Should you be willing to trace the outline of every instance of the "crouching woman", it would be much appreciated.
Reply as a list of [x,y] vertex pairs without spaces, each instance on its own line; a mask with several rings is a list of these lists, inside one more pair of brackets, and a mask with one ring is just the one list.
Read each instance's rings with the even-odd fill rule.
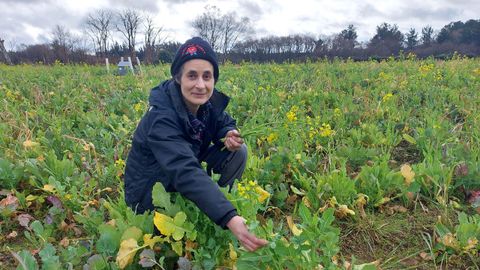
[[[216,55],[209,44],[200,38],[196,37],[186,41],[178,50],[171,66],[172,79],[165,81],[151,90],[149,101],[149,109],[138,125],[133,137],[132,146],[128,156],[125,172],[125,198],[128,205],[138,213],[153,209],[152,198],[152,190],[155,183],[160,180],[167,191],[179,193],[196,204],[213,222],[225,229],[229,229],[247,250],[253,251],[265,245],[268,241],[258,238],[249,232],[242,217],[238,215],[236,209],[220,190],[218,186],[232,186],[235,179],[240,179],[245,167],[247,155],[246,147],[235,125],[235,121],[224,111],[230,99],[214,87],[219,77],[219,69]],[[217,185],[208,174],[210,170],[221,175]],[[204,160],[207,164],[207,172],[200,165]]]

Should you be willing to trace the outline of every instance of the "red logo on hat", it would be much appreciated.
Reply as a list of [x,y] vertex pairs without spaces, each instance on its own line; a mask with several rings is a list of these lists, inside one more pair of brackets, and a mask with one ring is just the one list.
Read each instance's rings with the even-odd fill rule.
[[200,51],[204,54],[206,54],[205,50],[200,46],[196,44],[190,44],[192,45],[188,45],[184,50],[182,54],[182,56],[184,56],[188,54],[191,56],[195,55]]

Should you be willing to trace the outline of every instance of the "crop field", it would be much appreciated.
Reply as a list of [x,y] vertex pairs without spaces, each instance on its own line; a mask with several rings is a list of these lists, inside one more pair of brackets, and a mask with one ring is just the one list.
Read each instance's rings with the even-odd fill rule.
[[[237,182],[231,192],[224,191],[255,234],[269,241],[268,245],[254,253],[245,252],[230,232],[215,225],[189,201],[174,193],[167,193],[159,183],[154,187],[153,198],[156,211],[137,216],[125,204],[123,194],[123,173],[132,135],[137,123],[148,108],[149,89],[169,77],[169,65],[143,67],[143,75],[113,76],[102,67],[64,65],[0,66],[0,269],[11,269],[353,269],[480,269],[480,59],[469,59],[456,55],[449,61],[418,60],[411,54],[402,59],[378,62],[326,61],[289,64],[226,64],[221,67],[217,88],[232,98],[227,110],[235,119],[249,149],[248,164],[242,180]],[[161,235],[153,235],[155,225]]]

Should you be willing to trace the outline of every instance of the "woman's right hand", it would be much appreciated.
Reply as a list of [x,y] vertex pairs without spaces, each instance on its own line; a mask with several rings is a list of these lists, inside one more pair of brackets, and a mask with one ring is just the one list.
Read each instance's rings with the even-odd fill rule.
[[227,224],[227,226],[230,230],[240,242],[243,247],[249,251],[252,252],[264,246],[269,242],[264,239],[259,239],[253,234],[249,232],[247,227],[245,223],[245,219],[242,217],[237,215],[230,220]]

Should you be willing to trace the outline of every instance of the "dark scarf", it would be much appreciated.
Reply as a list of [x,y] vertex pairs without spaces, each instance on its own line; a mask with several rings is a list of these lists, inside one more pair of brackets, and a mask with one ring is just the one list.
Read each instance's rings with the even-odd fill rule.
[[209,111],[212,105],[211,104],[209,100],[208,102],[201,106],[198,111],[196,116],[194,116],[187,108],[188,117],[194,133],[193,138],[200,141],[204,138],[204,134],[206,129],[206,127],[205,123],[207,123],[209,115]]

